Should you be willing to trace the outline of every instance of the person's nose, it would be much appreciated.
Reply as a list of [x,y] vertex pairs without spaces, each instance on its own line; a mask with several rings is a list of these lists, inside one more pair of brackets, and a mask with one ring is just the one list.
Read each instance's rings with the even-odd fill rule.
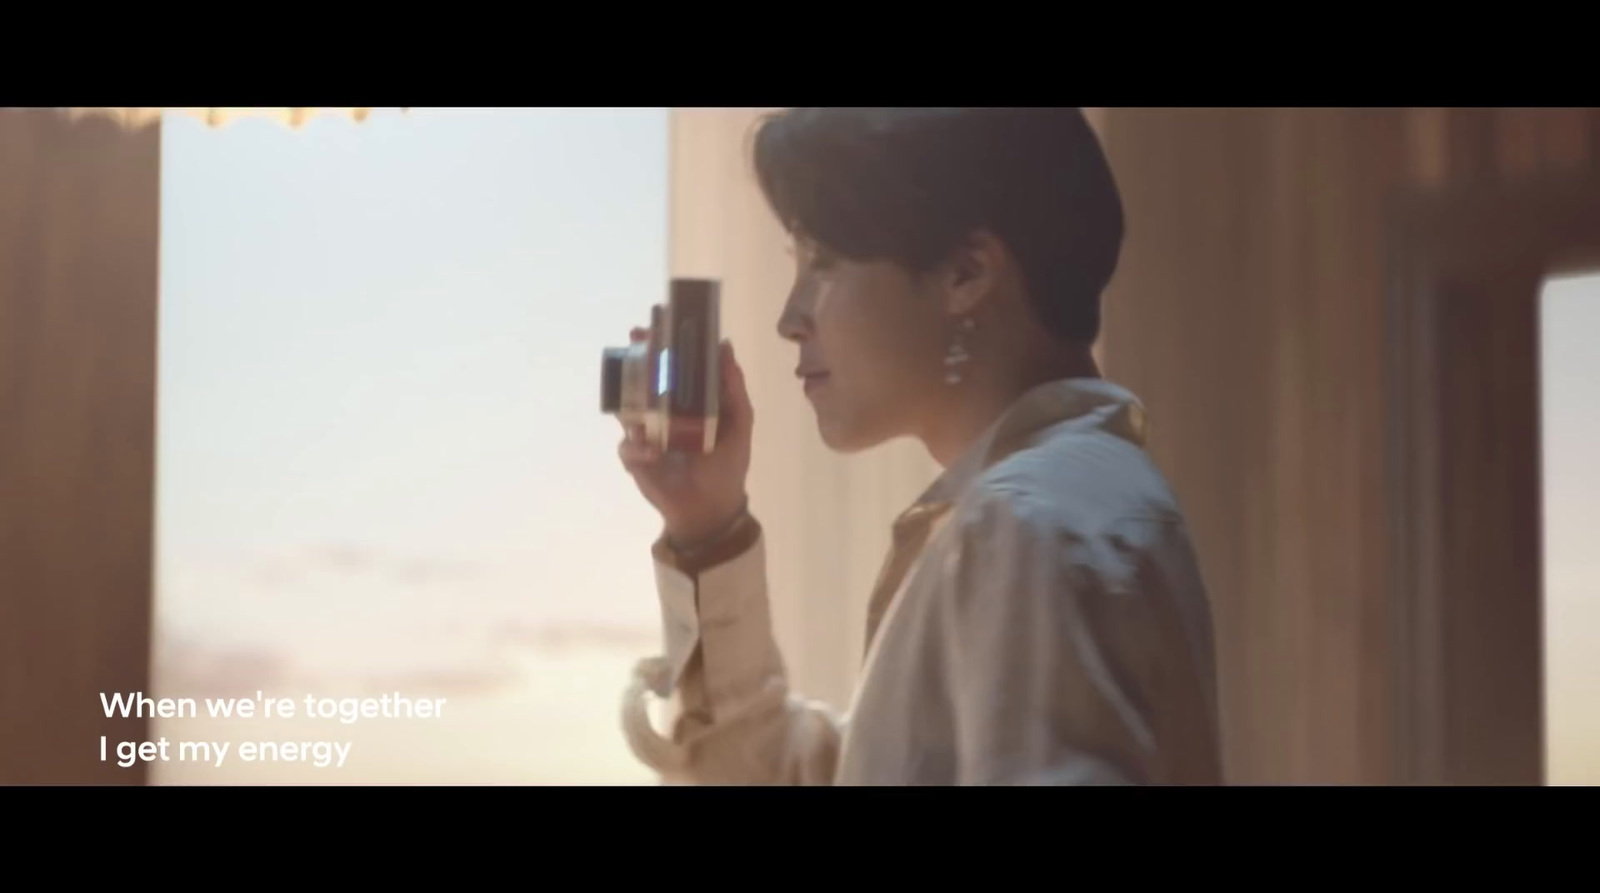
[[811,329],[810,300],[809,289],[802,282],[798,282],[792,287],[777,324],[778,334],[784,339],[799,343],[809,336]]

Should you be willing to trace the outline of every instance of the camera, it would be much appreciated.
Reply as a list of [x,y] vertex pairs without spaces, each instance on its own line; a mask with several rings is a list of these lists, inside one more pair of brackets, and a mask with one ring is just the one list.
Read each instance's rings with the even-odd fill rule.
[[632,430],[641,426],[646,441],[664,452],[710,453],[716,443],[720,388],[720,282],[706,279],[672,279],[666,303],[652,306],[647,339],[622,347],[604,348],[601,366],[601,412],[616,416]]

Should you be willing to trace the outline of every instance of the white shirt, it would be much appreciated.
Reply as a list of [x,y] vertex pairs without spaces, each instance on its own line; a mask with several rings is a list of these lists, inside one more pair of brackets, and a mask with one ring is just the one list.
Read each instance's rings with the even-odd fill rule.
[[[656,567],[664,622],[665,654],[641,663],[625,704],[624,729],[634,753],[668,783],[892,785],[1044,784],[1221,784],[1211,612],[1175,498],[1143,449],[1143,409],[1131,393],[1102,379],[1073,379],[1041,385],[1021,399],[894,524],[894,543],[869,605],[867,654],[853,704],[841,712],[791,692],[770,623],[763,541],[693,579],[658,558]],[[651,698],[675,698],[678,710],[669,736],[651,727],[646,709]]]

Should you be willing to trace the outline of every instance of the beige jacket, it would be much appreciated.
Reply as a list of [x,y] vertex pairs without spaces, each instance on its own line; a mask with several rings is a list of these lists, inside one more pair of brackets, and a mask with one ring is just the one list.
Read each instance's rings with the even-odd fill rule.
[[[853,703],[842,713],[791,692],[771,627],[763,544],[757,529],[742,553],[693,575],[679,571],[657,544],[657,579],[664,620],[665,654],[641,663],[625,704],[624,729],[634,753],[669,783],[895,785],[1040,784],[1221,784],[1211,615],[1192,549],[1172,494],[1143,449],[1143,409],[1132,395],[1107,381],[1058,381],[1030,391],[896,521],[892,548],[868,606],[868,650]],[[656,698],[673,700],[677,712],[665,737],[649,723],[647,707]]]

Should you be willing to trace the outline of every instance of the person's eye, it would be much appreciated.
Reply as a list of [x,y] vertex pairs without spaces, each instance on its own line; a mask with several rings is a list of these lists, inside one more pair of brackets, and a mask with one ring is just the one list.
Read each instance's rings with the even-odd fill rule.
[[798,270],[804,272],[812,269],[815,255],[813,251],[809,250],[804,246],[791,245],[786,247],[786,252]]

